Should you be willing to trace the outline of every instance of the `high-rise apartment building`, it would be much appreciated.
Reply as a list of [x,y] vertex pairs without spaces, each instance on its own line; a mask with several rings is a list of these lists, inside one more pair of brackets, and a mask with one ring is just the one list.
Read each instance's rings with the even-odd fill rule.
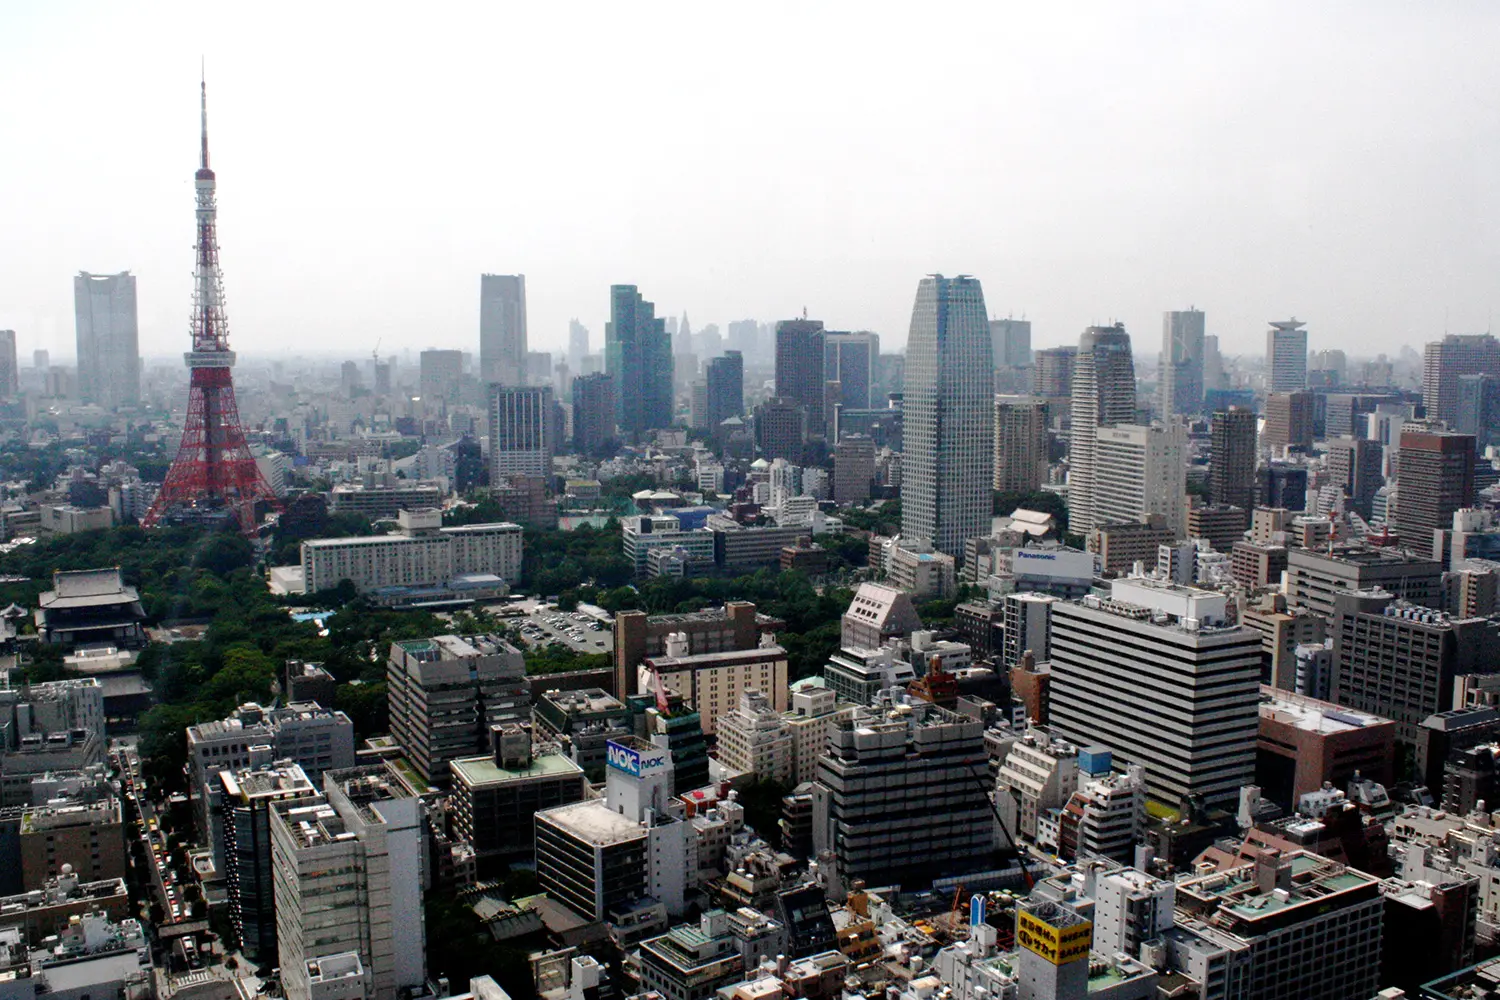
[[[422,904],[424,829],[421,801],[405,793],[380,764],[327,773],[323,779],[327,803],[277,804],[270,816],[278,949],[284,994],[287,1000],[312,1000],[316,997],[391,997],[425,986],[425,928]],[[325,993],[317,988],[323,976],[319,958],[355,953],[368,980],[358,992]]]
[[492,487],[512,475],[550,477],[552,470],[552,458],[556,448],[554,437],[554,403],[552,387],[526,387],[490,382],[488,389],[490,466]]
[[920,701],[901,714],[862,710],[834,724],[813,782],[813,843],[816,851],[832,851],[842,878],[900,878],[902,874],[961,870],[984,863],[993,849],[993,824],[987,799],[983,723]]
[[724,355],[710,359],[705,369],[706,397],[706,429],[715,430],[727,419],[744,415],[744,364],[742,352],[730,349]]
[[992,353],[987,315],[980,281],[964,275],[949,279],[937,274],[921,280],[916,296],[908,339],[904,389],[903,534],[905,542],[926,544],[957,559],[962,556],[966,538],[989,534],[992,500],[994,431]]
[[524,275],[482,274],[481,280],[480,325],[480,377],[482,382],[516,386],[524,385],[527,348],[527,319]]
[[1231,505],[1247,512],[1254,506],[1257,453],[1257,417],[1253,410],[1240,407],[1232,407],[1224,411],[1217,411],[1212,415],[1210,428],[1211,444],[1209,494],[1212,503]]
[[1031,345],[1031,321],[1006,318],[989,320],[989,324],[992,346],[993,365],[997,368],[1007,368],[1030,367],[1034,363]]
[[1459,379],[1465,375],[1487,374],[1500,377],[1500,342],[1491,334],[1469,335],[1450,335],[1439,341],[1428,342],[1425,350],[1423,372],[1423,400],[1428,418],[1442,420],[1453,426],[1458,415]]
[[[875,360],[879,355],[879,335],[869,332],[844,333],[824,332],[824,381],[839,383],[839,402],[847,409],[868,409],[872,404]],[[824,410],[825,425],[831,430],[833,414]]]
[[993,487],[997,492],[1030,493],[1037,491],[1046,478],[1049,454],[1046,402],[1038,398],[997,395],[994,399],[994,470]]
[[106,409],[138,405],[140,398],[140,365],[135,277],[128,272],[104,276],[81,271],[75,278],[75,310],[79,397],[82,401],[95,403]]
[[[1476,453],[1482,454],[1487,447],[1500,444],[1500,374],[1474,374],[1459,376],[1457,402],[1453,428],[1461,433],[1473,435],[1476,440]],[[0,340],[0,351],[3,351],[3,339]],[[0,367],[4,363],[0,356]],[[5,334],[0,330],[0,338]]]
[[588,455],[597,451],[616,435],[616,408],[613,378],[607,374],[595,373],[574,378],[572,386],[573,449],[580,454]]
[[1343,489],[1350,507],[1368,521],[1372,515],[1372,505],[1377,491],[1384,485],[1383,466],[1383,449],[1378,442],[1361,437],[1340,437],[1329,441],[1327,463],[1330,481]]
[[872,482],[874,478],[876,449],[873,440],[867,436],[854,434],[842,434],[835,449],[833,493],[835,502],[840,505],[861,503],[870,498]]
[[1074,370],[1078,355],[1078,347],[1070,345],[1033,351],[1033,367],[1032,390],[1034,395],[1051,400],[1066,400],[1072,392]]
[[1333,651],[1332,702],[1395,721],[1397,740],[1414,747],[1419,744],[1422,723],[1435,713],[1454,709],[1454,678],[1461,674],[1491,672],[1500,662],[1500,629],[1493,620],[1453,618],[1443,612],[1401,601],[1384,590],[1342,591],[1335,595],[1332,629]]
[[1195,414],[1202,408],[1204,385],[1204,365],[1205,313],[1195,309],[1164,312],[1159,397],[1161,413],[1165,419],[1180,414]]
[[614,380],[618,426],[623,433],[638,435],[649,430],[671,426],[673,415],[673,385],[674,365],[670,339],[663,319],[655,317],[654,304],[643,299],[635,285],[613,285],[611,289],[611,319],[606,328],[606,371]]
[[1135,377],[1129,335],[1120,324],[1111,327],[1089,327],[1081,337],[1073,372],[1068,489],[1069,528],[1073,532],[1086,533],[1100,523],[1095,512],[1096,452],[1099,428],[1136,421]]
[[424,409],[430,412],[439,412],[447,404],[458,402],[461,394],[463,363],[463,351],[444,349],[430,349],[421,352],[419,358],[419,391]]
[[14,397],[19,391],[19,373],[15,330],[0,330],[0,398]]
[[1179,538],[1185,536],[1187,524],[1186,466],[1187,430],[1178,420],[1167,424],[1157,423],[1150,426],[1126,424],[1098,428],[1095,433],[1093,516],[1095,525],[1145,523],[1158,514]]
[[813,438],[825,434],[824,410],[826,349],[823,322],[804,319],[782,320],[776,324],[775,343],[775,380],[777,397],[802,407],[806,414],[807,434]]
[[530,696],[522,653],[508,642],[493,636],[443,636],[392,643],[387,666],[387,678],[391,736],[404,748],[408,760],[431,786],[448,787],[449,762],[488,751],[492,726],[530,721]]
[[1273,321],[1267,333],[1266,364],[1268,391],[1282,393],[1297,392],[1307,388],[1308,335],[1303,322],[1294,319],[1286,321]]
[[1260,444],[1275,454],[1279,454],[1285,449],[1310,450],[1314,439],[1314,394],[1306,391],[1271,392],[1265,400],[1265,425]]
[[1396,462],[1397,498],[1391,525],[1403,544],[1424,550],[1432,543],[1435,530],[1452,528],[1454,513],[1473,505],[1475,490],[1475,439],[1469,435],[1437,430],[1407,430],[1402,433]]
[[1086,597],[1081,602],[1052,605],[1050,719],[1054,734],[1078,746],[1101,745],[1112,748],[1117,760],[1145,767],[1149,796],[1174,807],[1188,795],[1201,795],[1207,803],[1234,803],[1242,785],[1253,783],[1257,742],[1261,638],[1253,629],[1228,624],[1224,594],[1142,579],[1114,580],[1110,598]]

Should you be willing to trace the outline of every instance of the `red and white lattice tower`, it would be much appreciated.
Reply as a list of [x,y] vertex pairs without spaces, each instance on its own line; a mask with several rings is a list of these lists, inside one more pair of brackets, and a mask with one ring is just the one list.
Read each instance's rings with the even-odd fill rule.
[[216,231],[215,175],[209,166],[205,83],[202,87],[202,131],[201,162],[195,176],[197,231],[197,245],[192,321],[192,350],[184,355],[190,374],[190,394],[185,426],[180,446],[158,495],[141,523],[148,528],[165,521],[205,522],[228,515],[236,516],[245,534],[255,531],[255,503],[261,500],[275,505],[275,496],[248,448],[240,422],[231,376],[236,354],[229,349],[222,277]]

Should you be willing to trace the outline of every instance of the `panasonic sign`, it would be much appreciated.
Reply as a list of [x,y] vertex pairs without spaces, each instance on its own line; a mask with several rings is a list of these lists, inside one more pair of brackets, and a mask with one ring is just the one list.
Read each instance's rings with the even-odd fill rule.
[[637,777],[653,773],[665,767],[668,760],[668,752],[657,747],[644,753],[633,748],[610,740],[607,744],[607,763],[611,767]]

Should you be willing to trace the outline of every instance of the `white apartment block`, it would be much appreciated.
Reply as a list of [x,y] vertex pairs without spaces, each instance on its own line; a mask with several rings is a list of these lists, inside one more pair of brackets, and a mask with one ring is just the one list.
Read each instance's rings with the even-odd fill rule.
[[348,578],[361,593],[388,587],[434,586],[468,574],[488,574],[513,583],[520,575],[523,544],[523,529],[515,523],[499,522],[451,527],[441,527],[441,513],[435,510],[401,511],[398,517],[399,531],[393,535],[309,540],[302,543],[303,586],[306,593],[332,588]]
[[794,750],[793,738],[780,713],[765,694],[757,690],[748,690],[742,693],[738,707],[715,721],[718,738],[717,757],[721,764],[736,771],[752,773],[758,779],[790,784]]

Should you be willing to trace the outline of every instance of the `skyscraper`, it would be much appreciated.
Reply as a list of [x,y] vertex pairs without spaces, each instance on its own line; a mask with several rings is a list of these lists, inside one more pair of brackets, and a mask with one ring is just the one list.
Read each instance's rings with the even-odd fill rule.
[[569,367],[574,373],[582,372],[583,360],[589,353],[590,345],[588,329],[575,318],[569,320],[569,342],[567,359]]
[[1307,391],[1277,392],[1267,394],[1265,405],[1265,426],[1261,444],[1276,454],[1283,448],[1293,448],[1305,451],[1311,448],[1314,438],[1314,394]]
[[1095,514],[1095,455],[1098,428],[1136,421],[1135,380],[1130,337],[1121,324],[1110,327],[1089,327],[1081,337],[1073,372],[1068,487],[1069,529],[1084,534],[1100,523]]
[[825,354],[823,322],[804,319],[778,321],[775,332],[775,381],[777,398],[801,405],[807,413],[807,432],[809,436],[822,436],[824,432]]
[[511,475],[550,476],[555,445],[553,433],[553,395],[551,387],[521,387],[492,383],[488,386],[491,486]]
[[1349,506],[1367,520],[1372,517],[1372,506],[1375,495],[1384,483],[1383,470],[1383,449],[1378,442],[1361,437],[1341,437],[1329,441],[1327,463],[1330,480],[1342,488],[1349,499]]
[[1174,807],[1187,795],[1200,795],[1210,804],[1234,803],[1242,785],[1253,783],[1259,715],[1260,634],[1253,629],[1230,624],[1226,597],[1219,593],[1146,580],[1114,580],[1109,601],[1091,595],[1081,602],[1052,605],[1050,715],[1054,734],[1078,746],[1098,744],[1112,748],[1116,761],[1145,766],[1150,797]]
[[1432,544],[1434,529],[1451,529],[1454,512],[1473,505],[1475,488],[1475,449],[1473,436],[1446,431],[1405,430],[1401,435],[1396,463],[1397,499],[1392,525],[1402,544],[1426,550]]
[[[844,407],[854,409],[867,409],[871,404],[875,360],[879,354],[879,335],[869,332],[843,333],[825,332],[824,381],[839,383],[839,400]],[[824,411],[825,428],[831,429],[834,414]]]
[[1074,369],[1078,354],[1078,347],[1069,345],[1060,347],[1038,350],[1033,353],[1034,363],[1032,385],[1032,394],[1047,399],[1066,399],[1071,395]]
[[456,403],[460,398],[463,362],[463,352],[456,350],[423,350],[419,356],[419,391],[424,410],[437,413],[446,403]]
[[573,429],[573,445],[576,452],[585,455],[592,454],[615,436],[615,404],[613,378],[601,373],[594,373],[574,379],[572,385]]
[[18,363],[15,330],[0,330],[0,397],[12,397],[19,391]]
[[1458,432],[1475,435],[1476,440],[1476,452],[1482,453],[1485,448],[1492,444],[1500,444],[1500,374],[1473,374],[1459,376],[1456,411],[1453,426]]
[[979,280],[963,275],[950,279],[934,274],[921,280],[916,294],[907,345],[904,400],[904,433],[902,533],[905,541],[927,545],[956,558],[962,558],[966,538],[989,534],[992,502],[993,462],[993,365],[987,313]]
[[612,285],[611,290],[611,319],[606,328],[606,371],[614,380],[618,427],[623,432],[636,436],[653,429],[671,426],[673,415],[673,361],[671,343],[664,320],[656,317],[654,304],[643,299],[635,285]]
[[1122,424],[1097,428],[1094,459],[1093,512],[1095,524],[1137,524],[1147,522],[1152,515],[1160,515],[1180,539],[1186,534],[1186,429],[1181,421],[1149,425]]
[[1007,367],[1030,367],[1033,362],[1031,343],[1031,321],[1007,318],[989,320],[989,327],[992,345],[993,364],[996,368]]
[[1226,411],[1217,411],[1212,415],[1210,432],[1211,442],[1209,497],[1212,503],[1235,506],[1248,513],[1254,507],[1255,477],[1257,458],[1257,417],[1254,411],[1243,407],[1231,407]]
[[710,360],[705,368],[707,428],[711,430],[718,428],[724,420],[744,414],[743,386],[744,361],[740,350],[729,350],[723,355]]
[[1267,378],[1267,388],[1269,392],[1293,392],[1307,389],[1308,336],[1304,322],[1293,319],[1286,321],[1272,321],[1267,334],[1266,364]]
[[994,399],[995,423],[994,428],[993,489],[1007,493],[1032,493],[1039,489],[1044,480],[1048,462],[1048,439],[1045,401],[1032,397],[996,395]]
[[527,325],[524,275],[482,274],[481,280],[480,327],[480,377],[483,382],[517,385],[525,385],[525,364],[527,352]]
[[1204,385],[1205,317],[1202,311],[1191,309],[1184,311],[1169,311],[1164,313],[1159,398],[1162,417],[1170,417],[1177,414],[1196,414],[1202,406]]
[[104,276],[81,271],[75,278],[75,309],[79,394],[82,401],[96,403],[106,409],[137,405],[139,401],[139,350],[135,277],[128,272]]
[[1459,378],[1464,375],[1487,374],[1500,377],[1500,341],[1490,334],[1476,335],[1446,335],[1443,340],[1430,342],[1426,345],[1423,370],[1423,400],[1428,418],[1443,420],[1453,427],[1457,414],[1459,391]]
[[768,460],[784,458],[797,463],[802,461],[807,439],[807,418],[805,408],[792,401],[778,398],[772,398],[756,406],[753,412],[755,443],[762,456]]
[[850,434],[841,436],[835,448],[833,493],[835,502],[840,505],[861,503],[870,498],[872,482],[874,478],[876,449],[872,440],[865,435]]

